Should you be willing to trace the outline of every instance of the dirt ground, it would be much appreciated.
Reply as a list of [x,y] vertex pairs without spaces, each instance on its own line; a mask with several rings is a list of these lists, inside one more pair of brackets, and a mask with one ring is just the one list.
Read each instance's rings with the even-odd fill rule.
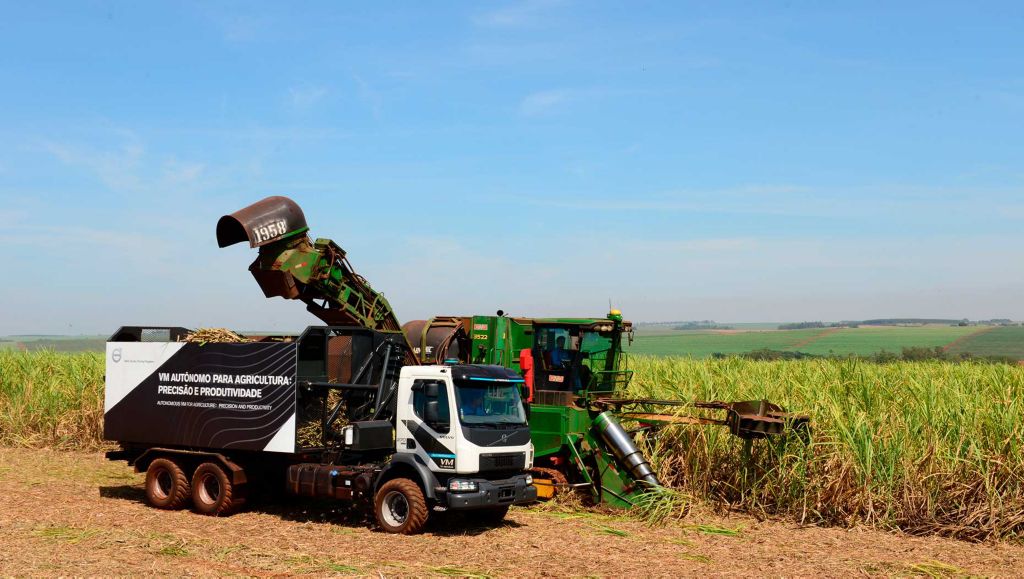
[[800,527],[789,521],[760,522],[746,516],[693,516],[683,523],[653,528],[621,517],[531,508],[514,508],[505,524],[496,528],[472,527],[457,518],[431,526],[426,534],[410,537],[381,533],[322,504],[292,500],[276,504],[258,504],[230,518],[208,518],[186,511],[166,512],[144,505],[141,479],[123,463],[107,463],[100,454],[0,448],[0,575],[136,575],[140,574],[253,575],[288,574],[390,576],[677,576],[681,575],[908,576],[1018,575],[1024,572],[1024,545],[1014,543],[972,544],[949,539],[910,537],[878,531]]

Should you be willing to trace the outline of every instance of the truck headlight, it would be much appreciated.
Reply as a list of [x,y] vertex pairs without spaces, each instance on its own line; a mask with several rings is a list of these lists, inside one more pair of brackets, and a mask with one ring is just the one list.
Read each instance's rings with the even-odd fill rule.
[[532,485],[533,483],[533,479],[532,475],[528,474],[525,477],[525,481],[527,486]]
[[478,490],[478,486],[476,481],[452,479],[449,482],[448,488],[450,492],[474,492]]

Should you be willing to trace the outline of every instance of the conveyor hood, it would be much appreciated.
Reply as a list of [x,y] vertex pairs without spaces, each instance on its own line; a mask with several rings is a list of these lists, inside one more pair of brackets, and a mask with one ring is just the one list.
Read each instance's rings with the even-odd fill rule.
[[307,232],[308,228],[304,215],[300,207],[289,198],[281,196],[270,196],[231,214],[222,216],[217,223],[216,232],[218,244],[221,248],[248,240],[250,247],[254,248]]

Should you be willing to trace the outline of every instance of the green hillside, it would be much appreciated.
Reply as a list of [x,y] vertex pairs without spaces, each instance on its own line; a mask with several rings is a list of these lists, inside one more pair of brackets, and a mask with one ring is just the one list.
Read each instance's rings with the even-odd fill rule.
[[998,327],[986,331],[975,333],[952,345],[948,350],[953,353],[968,352],[975,355],[986,356],[1006,356],[1024,360],[1024,327],[1016,326]]
[[765,331],[668,331],[661,328],[653,332],[639,330],[630,351],[639,354],[687,356],[701,358],[717,354],[739,354],[764,349],[804,353],[818,355],[853,355],[868,356],[884,351],[899,354],[905,348],[921,347],[925,348],[948,347],[951,353],[968,353],[978,356],[1011,356],[1024,360],[1024,327],[963,326],[937,325],[915,326],[864,326],[853,328],[829,328]]
[[808,329],[810,330],[721,332],[717,331],[684,331],[666,332],[662,331],[652,335],[646,335],[638,332],[630,351],[634,353],[657,355],[689,356],[699,358],[710,356],[715,353],[730,354],[738,354],[760,349],[789,350],[822,334],[827,329]]
[[831,353],[843,355],[851,354],[858,355],[871,355],[883,350],[898,353],[905,347],[925,347],[929,348],[945,346],[960,338],[985,329],[977,327],[937,326],[925,326],[902,327],[896,326],[843,328],[819,337],[798,350],[802,352],[821,355]]

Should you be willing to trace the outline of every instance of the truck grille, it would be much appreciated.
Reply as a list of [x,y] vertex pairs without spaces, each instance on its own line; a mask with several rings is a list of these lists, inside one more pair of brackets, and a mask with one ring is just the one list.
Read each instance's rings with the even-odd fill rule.
[[479,465],[480,471],[520,470],[525,468],[525,453],[519,452],[517,453],[492,453],[480,455],[480,461]]

